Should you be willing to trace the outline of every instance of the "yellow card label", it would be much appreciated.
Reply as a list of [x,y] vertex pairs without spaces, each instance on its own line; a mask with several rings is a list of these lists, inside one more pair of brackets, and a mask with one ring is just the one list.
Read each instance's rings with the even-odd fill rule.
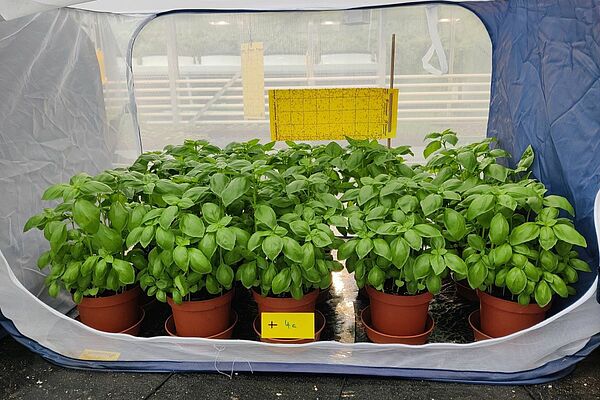
[[241,59],[242,75],[243,95],[244,119],[265,119],[264,73],[264,69],[263,42],[253,42],[251,43],[243,43],[241,46]]
[[261,335],[264,338],[279,339],[314,339],[315,333],[315,313],[261,313]]
[[376,139],[391,138],[396,136],[398,97],[398,89],[370,88],[332,88],[330,89],[279,89],[269,90],[269,104],[271,136],[272,140],[342,140],[348,137],[359,139]]
[[86,349],[77,357],[82,360],[97,361],[117,361],[120,356],[120,352],[113,352],[97,350]]

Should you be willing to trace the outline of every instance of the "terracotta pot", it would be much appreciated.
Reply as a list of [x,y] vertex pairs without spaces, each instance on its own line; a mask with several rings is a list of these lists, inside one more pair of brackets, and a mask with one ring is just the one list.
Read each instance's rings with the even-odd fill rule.
[[466,280],[459,281],[455,281],[456,294],[460,297],[471,302],[478,302],[479,299],[475,290],[471,288]]
[[326,321],[324,315],[319,311],[315,311],[315,339],[282,339],[262,338],[261,333],[260,315],[256,317],[253,323],[253,327],[255,332],[261,341],[266,343],[283,344],[302,344],[314,342],[319,341],[321,334],[324,329]]
[[373,327],[378,331],[387,335],[400,336],[412,336],[422,334],[426,329],[426,325],[428,317],[428,310],[429,304],[433,297],[429,292],[417,295],[399,295],[387,294],[376,290],[370,286],[366,286],[370,301],[370,310]]
[[480,329],[480,311],[476,310],[471,313],[468,318],[469,325],[470,325],[473,331],[475,341],[479,341],[483,340],[492,339],[492,337],[484,333]]
[[378,331],[373,328],[372,324],[370,307],[368,305],[361,313],[361,321],[364,327],[368,337],[372,342],[382,344],[389,344],[393,343],[398,344],[417,345],[421,345],[426,343],[435,326],[433,318],[429,314],[427,318],[425,331],[419,334],[406,336],[388,335]]
[[226,330],[230,325],[231,302],[233,298],[234,290],[231,290],[226,293],[213,299],[197,301],[185,301],[180,304],[176,304],[171,298],[166,298],[172,310],[174,322],[178,336],[189,337],[210,337]]
[[139,333],[141,328],[141,325],[145,317],[145,312],[144,308],[140,307],[139,312],[140,317],[139,318],[138,322],[129,328],[119,333],[135,336],[138,336]]
[[[208,339],[229,339],[233,336],[233,331],[238,321],[238,316],[236,312],[232,310],[231,313],[230,325],[227,329],[212,336],[206,337]],[[164,326],[166,331],[169,335],[174,337],[179,336],[176,330],[175,323],[172,315],[167,318]]]
[[317,289],[304,295],[302,299],[298,300],[291,298],[284,298],[266,297],[261,295],[253,289],[252,291],[252,295],[258,306],[259,315],[264,312],[315,312],[316,302],[319,295],[319,290]]
[[78,307],[80,321],[86,325],[101,331],[115,333],[119,333],[129,329],[139,321],[139,298],[141,291],[139,286],[115,295],[103,297],[84,297]]
[[499,337],[508,335],[535,325],[544,320],[546,311],[550,308],[550,303],[543,308],[535,304],[530,304],[526,306],[521,305],[515,302],[504,300],[478,290],[477,293],[480,299],[480,311],[481,331],[492,337]]
[[[138,312],[139,318],[137,322],[135,324],[128,328],[118,333],[131,335],[136,337],[139,333],[141,329],[141,325],[145,317],[145,311],[143,307],[140,307]],[[80,318],[78,315],[75,319],[80,322],[81,322]]]

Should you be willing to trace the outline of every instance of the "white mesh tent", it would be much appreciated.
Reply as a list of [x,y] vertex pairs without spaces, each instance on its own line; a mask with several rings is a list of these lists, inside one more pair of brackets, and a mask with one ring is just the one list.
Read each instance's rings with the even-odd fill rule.
[[[136,49],[146,28],[177,11],[200,16],[219,14],[219,22],[252,14],[272,17],[274,23],[292,11],[299,17],[316,12],[343,14],[347,10],[393,12],[415,4],[408,1],[363,1],[355,0],[283,2],[201,1],[26,1],[0,0],[0,91],[1,181],[5,189],[0,196],[0,309],[3,315],[2,326],[15,338],[54,363],[73,367],[151,371],[193,370],[317,372],[371,374],[460,381],[537,382],[561,376],[600,343],[600,306],[596,300],[596,273],[580,279],[577,297],[564,304],[555,304],[552,316],[537,326],[506,337],[470,344],[435,343],[421,346],[326,342],[291,347],[241,340],[222,341],[165,337],[139,338],[95,331],[62,314],[72,308],[69,298],[50,299],[45,292],[43,277],[34,262],[46,244],[38,232],[21,233],[25,220],[42,208],[40,195],[49,184],[61,181],[80,171],[91,173],[132,161],[142,149],[151,118],[144,119],[139,96],[143,78],[135,71],[144,71],[134,62]],[[531,143],[536,151],[535,175],[553,191],[569,198],[577,208],[577,224],[591,244],[589,259],[598,266],[594,219],[594,200],[599,184],[597,147],[600,143],[598,38],[600,34],[600,16],[588,2],[575,0],[534,2],[521,1],[461,1],[451,5],[423,4],[423,29],[438,61],[415,56],[426,73],[447,74],[446,55],[437,43],[435,30],[427,29],[427,15],[432,16],[435,6],[455,8],[480,21],[491,39],[491,93],[489,113],[482,121],[487,124],[487,135],[498,137],[502,146],[517,156]],[[369,65],[379,54],[369,49],[363,66],[347,67],[341,52],[321,55],[323,76],[332,80],[326,60],[337,59],[335,69],[347,69],[349,85],[373,68],[375,77],[379,65]],[[118,354],[118,361],[84,361],[80,355],[87,349]],[[216,141],[220,137],[200,124],[197,129]],[[224,123],[235,114],[219,114]],[[175,54],[181,70],[186,62]],[[102,66],[98,61],[98,49],[102,49]],[[185,89],[167,86],[166,92]],[[172,108],[161,111],[171,116]],[[426,115],[418,122],[434,118]]]

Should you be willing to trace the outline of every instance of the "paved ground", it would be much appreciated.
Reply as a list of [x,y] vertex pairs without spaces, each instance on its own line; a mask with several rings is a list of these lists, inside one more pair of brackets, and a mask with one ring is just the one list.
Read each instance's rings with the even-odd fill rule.
[[22,347],[9,337],[0,340],[0,399],[25,399],[29,400],[80,399],[86,400],[105,399],[195,399],[227,400],[256,399],[379,399],[525,399],[529,400],[546,399],[600,399],[600,350],[598,350],[580,364],[573,374],[559,381],[549,384],[523,387],[515,386],[482,386],[362,377],[327,376],[322,375],[258,374],[237,374],[230,378],[216,374],[134,374],[78,371],[61,368],[50,364]]

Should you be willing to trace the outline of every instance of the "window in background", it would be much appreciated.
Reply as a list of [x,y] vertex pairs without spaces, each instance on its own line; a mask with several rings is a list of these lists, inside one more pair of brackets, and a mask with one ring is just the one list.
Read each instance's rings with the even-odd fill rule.
[[[447,73],[436,75],[425,69],[422,59],[433,43],[428,27],[427,6],[422,5],[369,10],[314,12],[298,12],[186,14],[182,13],[163,16],[151,21],[139,34],[133,49],[133,73],[139,121],[145,150],[159,149],[168,143],[177,143],[186,138],[205,139],[222,146],[232,141],[242,141],[257,137],[266,141],[270,140],[267,90],[271,88],[298,87],[387,87],[389,83],[391,33],[397,36],[395,71],[395,87],[399,89],[398,132],[393,145],[408,144],[414,146],[417,153],[421,150],[424,135],[432,131],[450,128],[458,132],[464,141],[477,140],[485,136],[489,106],[491,63],[491,43],[483,24],[473,13],[459,6],[438,5],[435,22],[447,64]],[[242,85],[241,45],[249,42],[262,42],[264,55],[265,119],[245,119]],[[441,64],[434,53],[430,62],[433,68],[440,69]]]

